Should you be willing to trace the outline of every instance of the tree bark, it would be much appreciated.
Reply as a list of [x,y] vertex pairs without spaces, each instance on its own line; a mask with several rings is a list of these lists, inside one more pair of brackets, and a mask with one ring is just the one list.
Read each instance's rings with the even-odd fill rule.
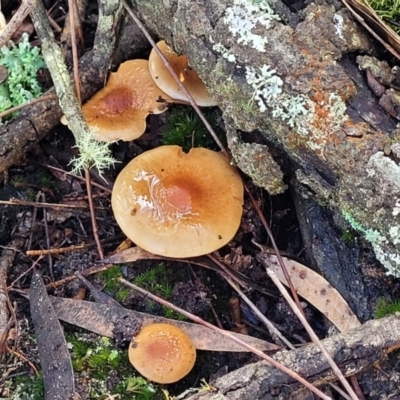
[[[245,138],[247,132],[259,130],[272,146],[284,152],[290,159],[295,170],[295,179],[302,188],[325,204],[333,207],[356,229],[362,232],[371,243],[379,260],[390,274],[400,276],[400,200],[398,196],[400,168],[397,162],[399,154],[399,134],[395,131],[396,119],[391,117],[379,106],[378,99],[367,86],[364,74],[358,70],[354,58],[355,53],[373,53],[374,49],[369,38],[352,19],[350,13],[339,4],[310,4],[300,15],[303,19],[297,24],[297,16],[292,14],[277,0],[269,2],[281,18],[264,21],[270,13],[260,8],[254,13],[254,7],[265,2],[229,0],[158,0],[152,1],[136,0],[135,5],[141,18],[152,31],[172,45],[178,52],[187,54],[191,66],[198,72],[223,111],[229,132],[228,140],[234,157],[248,174],[259,184],[275,193],[284,188],[275,179],[272,186],[267,173],[273,164],[268,157],[260,157],[260,146],[243,146],[239,132]],[[271,102],[265,100],[265,112],[261,109],[255,96],[256,86],[249,76],[252,70],[260,75],[263,68],[282,80],[281,93]],[[296,110],[296,101],[302,103],[304,114]],[[269,89],[267,83],[259,89]],[[266,90],[264,100],[270,93]]]

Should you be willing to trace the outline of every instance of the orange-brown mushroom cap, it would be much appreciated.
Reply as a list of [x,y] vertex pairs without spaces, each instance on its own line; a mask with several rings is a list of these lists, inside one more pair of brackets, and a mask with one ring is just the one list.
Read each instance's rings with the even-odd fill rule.
[[[166,58],[177,75],[186,88],[194,99],[197,105],[207,107],[217,105],[208,92],[203,82],[195,71],[189,67],[186,55],[178,55],[163,41],[159,41],[157,46]],[[154,49],[150,52],[149,65],[151,75],[158,87],[174,99],[186,102],[188,102],[188,98],[183,92]]]
[[198,256],[215,251],[229,242],[238,230],[241,220],[243,200],[243,185],[239,175],[222,154],[203,148],[193,148],[187,154],[178,146],[162,146],[146,152],[133,159],[120,173],[115,182],[112,194],[112,207],[117,223],[128,238],[145,250],[154,254],[177,258]]
[[173,325],[162,323],[157,323],[146,326],[140,330],[139,334],[133,338],[128,351],[130,362],[143,376],[152,381],[163,384],[173,383],[178,381],[188,374],[193,368],[196,358],[196,349],[190,337],[183,331],[179,328]]
[[111,73],[106,86],[95,94],[82,108],[83,115],[89,126],[94,127],[94,135],[98,140],[105,141],[123,140],[128,141],[138,138],[145,132],[146,124],[146,117],[151,113],[158,114],[165,111],[171,101],[170,97],[160,90],[151,77],[149,73],[148,60],[130,60],[121,64],[117,72]]

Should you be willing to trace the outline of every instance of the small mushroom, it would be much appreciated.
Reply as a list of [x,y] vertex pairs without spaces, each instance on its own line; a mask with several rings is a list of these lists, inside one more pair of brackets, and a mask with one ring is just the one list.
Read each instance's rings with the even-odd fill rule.
[[[130,60],[121,64],[117,72],[111,73],[106,86],[95,94],[82,108],[83,115],[89,126],[94,128],[94,135],[98,140],[105,141],[123,140],[128,141],[136,139],[144,133],[146,128],[146,118],[150,113],[157,114],[166,111],[171,100],[169,96],[160,90],[155,84],[149,73],[148,60]],[[60,122],[65,123],[65,116]]]
[[[165,57],[181,81],[194,99],[197,105],[207,107],[217,105],[208,92],[204,84],[195,71],[189,67],[186,55],[178,55],[163,41],[159,41],[157,46]],[[179,101],[188,102],[188,98],[183,92],[154,49],[150,52],[149,63],[150,73],[158,87],[174,99]]]
[[145,250],[154,254],[175,258],[192,257],[210,253],[222,247],[230,241],[238,230],[241,220],[243,200],[243,185],[239,175],[222,154],[203,148],[193,148],[187,154],[178,146],[161,146],[143,153],[132,160],[120,173],[115,182],[112,194],[112,207],[117,223],[128,238]]
[[138,335],[133,338],[128,351],[129,359],[131,363],[137,371],[149,380],[162,384],[167,384],[177,382],[189,373],[193,368],[196,358],[196,349],[190,337],[181,329],[173,325],[162,323],[148,325],[141,329]]

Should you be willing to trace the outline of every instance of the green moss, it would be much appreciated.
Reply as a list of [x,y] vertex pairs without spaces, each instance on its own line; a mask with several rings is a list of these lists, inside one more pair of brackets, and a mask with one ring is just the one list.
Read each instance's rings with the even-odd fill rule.
[[121,269],[119,265],[114,265],[114,266],[106,270],[99,273],[98,276],[104,283],[104,291],[108,293],[119,302],[124,302],[128,298],[131,293],[128,289],[118,282],[118,278],[122,276]]
[[[399,25],[400,21],[400,0],[368,0],[368,2],[375,11],[383,21],[399,34],[400,34],[400,29]],[[392,21],[398,25],[390,23]]]
[[348,243],[353,242],[357,235],[356,231],[352,229],[346,229],[342,231],[341,237],[343,241],[343,242]]
[[40,400],[44,399],[44,386],[43,382],[42,377],[33,376],[29,376],[17,376],[13,381],[9,381],[9,389],[11,393],[11,397],[2,398],[0,399],[19,400]]
[[26,184],[27,183],[27,179],[26,176],[22,175],[16,175],[14,176],[13,176],[10,182],[14,187],[17,187],[22,184]]
[[[183,106],[178,106],[171,110],[168,116],[167,122],[162,131],[161,142],[165,145],[177,145],[183,148],[186,153],[193,147],[202,147],[212,149],[216,149],[216,146],[212,137],[197,114],[190,108]],[[216,125],[216,116],[215,111],[206,110],[204,113],[207,119],[217,133],[221,141],[223,138],[222,131]]]
[[169,299],[172,295],[172,288],[169,282],[170,278],[171,278],[170,273],[171,270],[166,267],[164,263],[161,262],[154,267],[148,269],[144,272],[138,275],[134,279],[134,283],[139,286],[147,290],[164,298],[165,299]]
[[30,188],[27,188],[25,192],[25,196],[27,200],[32,202],[36,201],[37,192],[34,190]]
[[400,299],[395,300],[391,300],[386,298],[378,298],[377,301],[376,307],[374,313],[375,318],[378,319],[382,318],[400,311]]
[[[95,399],[110,398],[114,395],[119,395],[118,399],[123,400],[129,400],[133,399],[142,400],[148,400],[153,398],[157,392],[157,387],[142,377],[134,375],[134,370],[129,362],[127,351],[116,348],[109,338],[101,337],[96,337],[92,339],[88,336],[81,336],[75,335],[68,335],[67,339],[71,346],[71,354],[74,372],[84,377],[85,381],[85,386],[88,387],[90,399]],[[114,378],[109,381],[110,376]]]
[[47,173],[48,172],[42,171],[38,173],[36,179],[39,185],[42,187],[50,189],[54,189],[56,186],[56,184],[52,176]]
[[[171,280],[177,278],[176,274],[178,270],[167,266],[162,261],[155,266],[148,269],[134,278],[134,283],[139,286],[164,299],[168,300],[172,297],[173,291]],[[166,307],[161,308],[164,317],[172,319],[185,320],[184,316]],[[157,310],[159,311],[158,304],[151,300],[146,299],[146,309],[150,312]]]
[[167,318],[182,321],[186,320],[186,317],[183,315],[169,308],[164,306],[163,309],[164,317]]
[[120,394],[126,398],[134,399],[147,400],[153,399],[155,395],[156,391],[155,387],[145,379],[141,377],[129,377],[124,381],[116,387],[116,393]]
[[80,372],[87,371],[94,379],[106,379],[113,370],[127,368],[128,364],[127,355],[120,350],[114,349],[109,338],[101,337],[92,342],[81,340],[77,335],[69,335],[67,339],[72,347],[72,363],[75,372]]

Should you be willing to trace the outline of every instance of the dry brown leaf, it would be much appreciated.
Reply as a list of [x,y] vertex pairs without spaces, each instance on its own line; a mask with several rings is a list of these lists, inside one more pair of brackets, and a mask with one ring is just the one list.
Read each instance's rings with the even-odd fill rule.
[[360,1],[358,0],[343,0],[343,3],[357,16],[357,20],[377,39],[396,57],[400,60],[400,37],[395,31],[382,20],[369,4],[367,0]]
[[[62,320],[104,336],[110,337],[114,337],[116,326],[122,324],[126,326],[130,326],[130,322],[138,322],[143,326],[149,325],[155,323],[166,323],[174,325],[180,328],[188,334],[192,340],[196,348],[200,350],[238,352],[247,352],[248,350],[207,327],[201,325],[188,322],[178,321],[162,317],[126,309],[118,305],[103,304],[70,299],[58,298],[50,296],[51,301],[58,318]],[[235,333],[231,333],[236,337],[262,351],[271,351],[280,349],[279,346],[257,338]]]
[[[283,257],[284,262],[293,285],[297,293],[320,311],[342,332],[359,327],[361,324],[346,302],[337,290],[331,286],[327,280],[317,273],[309,268],[293,260]],[[274,271],[278,278],[283,284],[288,285],[277,258],[275,255],[268,255],[264,253],[263,261],[270,269]]]

